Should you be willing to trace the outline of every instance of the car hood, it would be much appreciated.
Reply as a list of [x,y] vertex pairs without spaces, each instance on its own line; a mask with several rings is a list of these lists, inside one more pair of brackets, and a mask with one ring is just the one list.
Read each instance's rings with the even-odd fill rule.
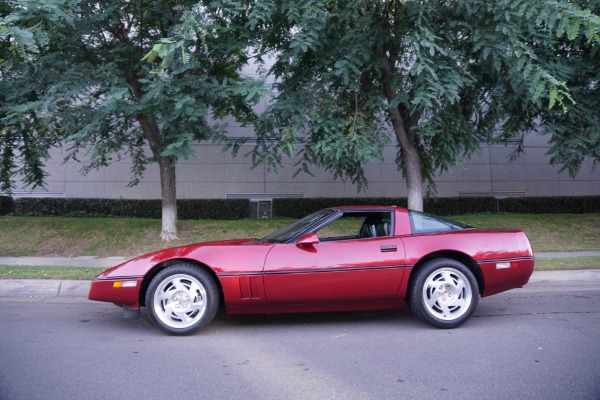
[[264,258],[269,250],[274,244],[262,242],[253,239],[239,239],[199,243],[176,247],[160,250],[137,257],[116,266],[98,275],[95,279],[113,279],[117,277],[140,277],[144,275],[154,266],[168,262],[172,264],[178,261],[201,263],[212,269],[215,273],[219,273],[241,269],[243,271],[261,269],[264,263]]

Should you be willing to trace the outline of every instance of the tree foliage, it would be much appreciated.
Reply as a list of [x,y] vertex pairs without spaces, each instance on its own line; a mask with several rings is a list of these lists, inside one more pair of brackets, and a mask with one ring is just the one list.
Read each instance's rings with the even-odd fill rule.
[[[218,118],[231,115],[244,124],[254,122],[258,141],[252,159],[277,166],[284,155],[302,154],[299,168],[309,171],[310,164],[318,164],[361,187],[366,184],[363,164],[381,155],[384,145],[394,139],[398,144],[398,166],[407,179],[410,208],[422,209],[423,181],[433,184],[435,175],[478,151],[481,142],[521,138],[536,129],[551,133],[551,161],[576,174],[585,158],[599,161],[599,0],[573,2],[564,0],[501,0],[489,2],[466,0],[269,0],[141,1],[21,0],[0,3],[0,74],[1,181],[4,189],[12,187],[15,174],[21,174],[25,182],[35,185],[43,182],[43,161],[50,146],[68,142],[68,157],[86,160],[88,168],[102,167],[121,155],[131,156],[133,182],[140,178],[149,162],[159,162],[164,202],[174,206],[176,160],[192,156],[191,142],[224,138],[223,125],[209,124],[209,115]],[[267,111],[256,120],[250,105],[264,92],[261,84],[238,74],[250,57],[274,61],[267,72],[274,77],[274,96]]]
[[552,162],[562,164],[574,174],[586,156],[598,161],[598,48],[600,21],[597,1],[574,2],[558,0],[501,0],[490,2],[463,0],[314,0],[299,2],[280,0],[257,0],[249,16],[248,27],[260,36],[261,52],[275,54],[276,60],[270,71],[275,77],[275,100],[258,125],[259,143],[255,153],[258,160],[277,164],[284,153],[292,154],[300,138],[305,135],[306,146],[302,148],[305,164],[318,163],[360,184],[365,182],[362,164],[380,153],[390,127],[398,143],[398,166],[407,179],[410,208],[422,209],[422,181],[432,184],[436,174],[477,152],[482,141],[504,141],[539,128],[552,134]]
[[[13,187],[15,174],[21,173],[26,183],[40,186],[43,181],[43,161],[50,146],[59,143],[67,144],[69,158],[86,162],[85,170],[102,167],[125,155],[132,159],[132,185],[140,179],[148,163],[157,162],[160,168],[163,205],[163,238],[175,237],[175,163],[193,155],[192,143],[205,140],[218,141],[225,137],[225,126],[209,121],[231,115],[244,124],[253,122],[254,116],[251,106],[264,92],[262,83],[240,75],[239,70],[248,62],[247,39],[233,34],[228,25],[244,25],[245,11],[229,1],[197,1],[165,0],[150,2],[136,1],[20,0],[10,2],[10,12],[4,11],[0,25],[0,42],[3,50],[0,115],[2,127],[2,164],[0,175],[4,191]],[[163,57],[175,49],[184,49],[185,57]],[[14,169],[20,156],[22,170]]]

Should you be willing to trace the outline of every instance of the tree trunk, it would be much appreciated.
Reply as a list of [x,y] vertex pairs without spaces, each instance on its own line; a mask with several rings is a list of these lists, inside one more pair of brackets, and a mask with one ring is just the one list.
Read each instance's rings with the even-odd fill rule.
[[[399,140],[402,151],[402,161],[404,170],[406,175],[406,179],[408,203],[408,208],[417,211],[423,211],[423,192],[421,166],[421,160],[417,150],[413,143],[403,146],[401,141]],[[396,131],[396,135],[398,138],[398,134]]]
[[388,110],[394,131],[402,151],[402,157],[403,169],[406,176],[406,180],[408,199],[408,208],[417,211],[423,211],[423,188],[422,183],[421,160],[417,149],[414,144],[414,134],[410,134],[402,122],[403,121],[400,112],[396,107]]
[[[406,177],[406,182],[408,194],[408,208],[418,211],[423,211],[423,190],[422,181],[421,160],[415,145],[416,134],[412,128],[416,126],[420,117],[420,113],[416,113],[405,119],[405,114],[404,117],[398,105],[387,109],[394,131],[402,152],[402,164]],[[383,48],[379,48],[379,53],[382,61],[381,68],[383,91],[389,104],[395,104],[397,95],[391,83],[393,76],[393,68],[396,62],[388,56]]]
[[[166,242],[177,240],[177,216],[176,193],[176,181],[175,158],[162,156],[162,146],[161,142],[160,129],[153,115],[149,114],[138,114],[136,118],[141,128],[144,137],[148,143],[153,154],[159,165],[160,170],[162,209],[162,227],[160,235],[161,239]],[[136,75],[130,71],[125,71],[125,78],[131,86],[134,93],[138,99],[142,99],[144,94],[141,83]],[[122,41],[129,42],[127,35],[122,35]]]
[[177,232],[177,215],[176,192],[176,172],[174,160],[170,157],[160,157],[158,160],[160,171],[161,188],[162,208],[162,227],[160,237],[165,242],[169,242],[178,239]]
[[175,159],[172,157],[163,157],[161,154],[160,138],[158,125],[152,116],[144,114],[138,114],[137,119],[140,124],[144,136],[148,142],[152,152],[159,165],[161,185],[162,213],[162,227],[160,235],[161,239],[166,242],[177,240],[177,216],[176,193],[176,180]]

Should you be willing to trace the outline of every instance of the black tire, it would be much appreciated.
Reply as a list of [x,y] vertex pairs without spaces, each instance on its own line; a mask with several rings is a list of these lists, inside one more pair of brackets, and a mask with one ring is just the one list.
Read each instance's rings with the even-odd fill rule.
[[455,328],[463,324],[471,317],[477,306],[479,298],[479,291],[478,284],[471,270],[461,263],[452,259],[440,258],[429,261],[418,270],[409,288],[408,304],[416,317],[437,327],[446,329]]
[[187,264],[177,264],[167,267],[158,273],[149,284],[145,299],[149,318],[151,323],[169,334],[180,335],[185,335],[196,331],[208,325],[215,317],[219,304],[219,293],[216,282],[207,271],[195,266]]

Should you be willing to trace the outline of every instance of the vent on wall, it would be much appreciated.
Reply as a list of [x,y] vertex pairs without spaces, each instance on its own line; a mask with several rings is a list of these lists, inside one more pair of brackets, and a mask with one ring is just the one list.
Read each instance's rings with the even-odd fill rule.
[[225,195],[227,199],[249,199],[250,205],[249,216],[253,219],[269,219],[273,217],[273,206],[272,208],[273,199],[278,198],[304,198],[303,194],[260,193],[259,193],[233,193]]
[[458,191],[457,194],[460,197],[494,197],[498,198],[515,197],[522,197],[526,195],[526,191],[516,190],[514,191],[492,191],[470,192],[466,192]]
[[12,191],[12,197],[16,199],[19,198],[64,198],[66,193],[62,192],[58,192],[36,191]]
[[250,199],[250,205],[249,214],[250,218],[255,219],[268,219],[272,218],[272,200],[262,200]]

